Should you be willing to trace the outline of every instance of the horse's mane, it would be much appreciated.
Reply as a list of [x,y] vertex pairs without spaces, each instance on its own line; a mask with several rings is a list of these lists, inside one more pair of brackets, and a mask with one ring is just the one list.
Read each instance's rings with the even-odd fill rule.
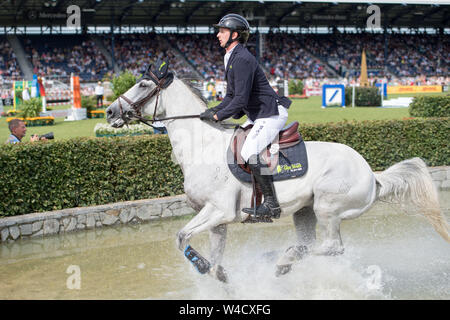
[[192,92],[196,96],[200,99],[203,104],[204,104],[205,108],[207,108],[208,103],[207,99],[203,96],[201,92],[190,79],[180,79]]
[[[208,103],[207,99],[203,96],[201,92],[190,79],[183,79],[177,78],[180,80],[190,89],[192,93],[200,99],[206,110],[208,107]],[[212,123],[210,124],[221,131],[226,130],[234,130],[232,129],[223,127],[223,126],[219,124]],[[223,120],[225,121],[221,121],[221,123],[226,125],[235,126],[236,124],[227,120]]]

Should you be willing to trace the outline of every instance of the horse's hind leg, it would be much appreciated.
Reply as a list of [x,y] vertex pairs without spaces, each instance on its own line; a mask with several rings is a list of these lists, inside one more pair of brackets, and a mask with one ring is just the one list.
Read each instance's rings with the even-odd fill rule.
[[308,251],[316,239],[316,227],[317,219],[312,207],[305,207],[294,213],[293,218],[297,236],[297,244],[288,248],[283,255],[277,262],[277,266],[276,275],[279,276],[288,273],[291,269],[293,263],[301,259]]
[[319,229],[319,233],[323,241],[313,249],[312,253],[316,255],[336,255],[344,253],[344,248],[340,233],[341,215],[343,215],[350,211],[348,203],[351,201],[345,200],[345,197],[331,194],[324,193],[319,196],[316,195],[314,205],[314,211],[316,215]]
[[316,255],[338,255],[344,253],[344,248],[341,237],[340,232],[340,227],[341,219],[338,217],[334,217],[327,215],[322,216],[318,213],[318,222],[320,234],[324,236],[322,243],[318,246],[313,249],[312,253]]
[[304,246],[308,247],[312,245],[316,239],[316,229],[317,219],[314,211],[312,207],[306,207],[301,209],[293,215],[294,226],[295,226],[297,236],[298,244]]

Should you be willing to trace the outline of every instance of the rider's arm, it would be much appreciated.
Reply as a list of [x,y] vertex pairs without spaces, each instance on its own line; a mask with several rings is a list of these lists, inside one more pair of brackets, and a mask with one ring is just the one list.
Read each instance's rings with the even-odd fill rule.
[[[250,95],[252,88],[253,81],[254,75],[254,65],[242,58],[236,58],[233,63],[234,81],[234,94],[232,99],[226,106],[222,108],[216,113],[218,120],[222,120],[230,117],[241,112],[244,107],[247,106]],[[228,87],[227,90],[228,93]]]

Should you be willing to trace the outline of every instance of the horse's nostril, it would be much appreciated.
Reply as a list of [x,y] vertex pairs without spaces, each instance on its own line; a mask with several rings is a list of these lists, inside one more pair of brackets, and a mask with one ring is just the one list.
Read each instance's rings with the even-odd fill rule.
[[112,110],[107,110],[107,114],[110,115],[112,114]]

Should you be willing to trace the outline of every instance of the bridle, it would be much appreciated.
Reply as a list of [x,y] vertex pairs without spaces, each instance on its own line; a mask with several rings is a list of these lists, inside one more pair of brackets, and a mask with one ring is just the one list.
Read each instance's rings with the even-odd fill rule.
[[[167,76],[167,73],[163,78],[159,79],[151,70],[147,70],[144,80],[150,78],[156,85],[148,94],[141,99],[135,102],[132,101],[123,94],[119,96],[118,100],[120,115],[127,125],[129,120],[132,120],[133,117],[137,119],[141,122],[155,129],[155,128],[150,122],[152,122],[176,119],[199,118],[199,115],[190,115],[176,116],[159,119],[156,119],[156,115],[159,99],[160,94],[162,90],[166,88],[172,83],[173,79],[173,75]],[[148,101],[154,97],[155,95],[156,97],[155,107],[153,116],[151,120],[146,119],[142,116],[141,109]],[[124,115],[121,98],[127,102],[130,106],[133,111],[129,111]]]

